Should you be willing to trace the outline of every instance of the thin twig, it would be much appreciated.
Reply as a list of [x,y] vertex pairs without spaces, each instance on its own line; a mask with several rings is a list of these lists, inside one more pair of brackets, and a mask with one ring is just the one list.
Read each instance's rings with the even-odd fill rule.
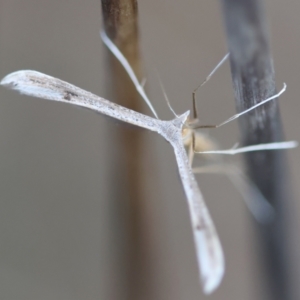
[[[222,0],[223,11],[227,34],[233,85],[235,94],[237,110],[239,112],[243,111],[276,93],[273,62],[270,50],[263,5],[260,0]],[[259,224],[257,230],[259,236],[263,256],[261,260],[264,264],[268,279],[268,288],[270,295],[270,299],[291,300],[291,295],[287,279],[288,269],[287,265],[286,234],[287,229],[284,222],[284,216],[286,212],[286,203],[289,199],[287,187],[287,168],[285,156],[282,151],[263,151],[245,154],[247,168],[250,178],[257,186],[265,197],[275,209],[276,217],[272,223],[267,225]],[[248,145],[275,142],[283,140],[283,131],[277,101],[272,101],[249,113],[239,119],[240,130],[243,144]]]
[[[142,167],[143,155],[141,147],[141,132],[137,130],[126,130],[126,128],[119,126],[117,134],[118,136],[114,138],[117,142],[115,146],[120,154],[120,159],[116,158],[115,166],[113,166],[112,181],[113,182],[112,191],[117,199],[122,199],[122,203],[116,204],[120,210],[120,206],[126,207],[125,223],[119,224],[123,228],[122,232],[126,235],[120,240],[127,241],[120,246],[126,251],[121,251],[124,259],[121,265],[126,266],[125,275],[121,284],[125,285],[125,289],[128,294],[123,296],[124,299],[140,299],[143,288],[141,278],[145,279],[143,272],[144,267],[143,262],[147,260],[144,258],[143,244],[144,244],[142,231],[143,227],[141,214],[143,210],[142,205]],[[133,69],[139,80],[141,79],[140,58],[138,43],[138,26],[137,21],[138,17],[137,0],[101,0],[104,30],[109,37],[126,58]],[[111,88],[111,94],[115,96],[114,101],[123,105],[136,111],[142,111],[142,101],[137,94],[135,89],[120,63],[108,52],[109,60],[107,69],[110,70],[109,85]],[[116,186],[123,187],[117,189]]]

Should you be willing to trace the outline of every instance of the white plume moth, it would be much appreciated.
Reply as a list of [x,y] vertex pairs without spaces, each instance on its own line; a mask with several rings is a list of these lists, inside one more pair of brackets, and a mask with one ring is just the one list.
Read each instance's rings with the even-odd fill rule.
[[[156,117],[154,118],[148,116],[129,109],[102,98],[64,81],[35,71],[25,70],[12,73],[2,79],[1,85],[19,92],[26,95],[75,105],[85,107],[116,119],[153,131],[158,133],[172,145],[176,159],[181,180],[188,204],[198,263],[199,267],[200,279],[205,293],[209,294],[215,290],[219,285],[223,277],[225,268],[224,257],[220,241],[208,210],[196,180],[185,149],[183,134],[184,130],[188,128],[188,124],[187,119],[190,112],[188,111],[180,115],[169,121],[165,121],[158,119],[155,111],[146,95],[142,86],[138,81],[127,61],[113,43],[102,32],[102,38],[106,44],[123,65],[134,83],[139,93],[145,100]],[[238,148],[240,152],[271,149],[284,149],[296,147],[297,143],[293,142],[283,142],[260,145],[253,149]],[[236,118],[242,114],[238,114],[219,125],[220,126]],[[282,92],[264,101],[260,105],[277,97]]]

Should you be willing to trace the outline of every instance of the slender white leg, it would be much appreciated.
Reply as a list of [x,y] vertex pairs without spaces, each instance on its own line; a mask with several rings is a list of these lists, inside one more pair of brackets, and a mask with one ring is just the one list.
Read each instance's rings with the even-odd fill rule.
[[267,223],[271,221],[274,217],[275,212],[274,209],[262,194],[256,186],[239,168],[230,164],[214,164],[201,167],[193,168],[193,172],[196,174],[205,173],[209,173],[222,174],[226,175],[235,187],[240,193],[247,207],[257,222],[262,223]]
[[248,146],[244,147],[227,149],[228,150],[219,150],[205,151],[197,152],[195,153],[212,154],[235,155],[241,153],[251,152],[255,151],[272,150],[279,150],[295,148],[299,145],[297,141],[287,141],[285,142],[278,142],[262,144]]

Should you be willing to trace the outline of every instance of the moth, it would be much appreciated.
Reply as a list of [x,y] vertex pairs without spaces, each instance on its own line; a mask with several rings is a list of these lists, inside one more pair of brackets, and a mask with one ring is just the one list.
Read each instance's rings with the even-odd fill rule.
[[[183,136],[183,132],[187,127],[190,110],[180,115],[175,115],[174,119],[167,121],[158,119],[157,115],[141,84],[138,81],[127,61],[124,57],[123,61],[118,58],[125,68],[135,85],[137,89],[154,114],[155,118],[146,115],[129,109],[105,99],[59,79],[46,75],[36,71],[26,70],[18,71],[10,74],[3,78],[0,84],[5,87],[15,90],[25,95],[81,106],[122,121],[156,132],[169,142],[173,148],[181,180],[186,197],[190,215],[191,224],[195,245],[196,255],[199,267],[200,279],[205,293],[210,294],[218,287],[223,277],[225,269],[224,255],[220,241],[213,222],[196,180],[186,151]],[[291,141],[289,142],[282,142],[253,146],[253,149],[238,148],[233,150],[242,152],[272,149],[286,149],[296,147],[297,142]],[[117,49],[115,53],[112,51],[116,56],[122,54],[108,38],[103,31],[102,38],[105,43],[110,45],[110,50]],[[279,96],[280,93],[258,104],[261,105]],[[227,120],[228,122],[242,114],[242,113]],[[258,105],[244,112],[245,113],[257,107]]]

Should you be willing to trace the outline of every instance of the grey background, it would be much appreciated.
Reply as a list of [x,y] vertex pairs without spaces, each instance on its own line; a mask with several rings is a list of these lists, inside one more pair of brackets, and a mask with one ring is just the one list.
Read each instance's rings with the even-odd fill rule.
[[[126,292],[123,253],[126,246],[122,233],[124,227],[115,212],[122,208],[122,195],[112,201],[110,197],[111,188],[117,189],[111,175],[111,166],[122,162],[122,155],[114,145],[117,127],[123,125],[90,111],[22,96],[0,88],[0,299],[73,299],[123,299]],[[65,80],[104,97],[108,97],[104,48],[98,34],[101,25],[100,2],[95,1],[0,0],[0,77],[18,69],[34,69]],[[193,90],[207,75],[226,52],[226,46],[218,1],[195,1],[153,0],[139,2],[139,16],[141,44],[148,84],[148,92],[161,118],[168,119],[172,117],[162,97],[155,70],[159,73],[172,104],[178,113],[191,108],[191,95]],[[161,138],[143,130],[145,158],[143,169],[146,176],[143,204],[143,230],[147,239],[145,270],[142,275],[143,290],[139,299],[204,299],[199,283],[185,199],[178,178],[172,148]],[[252,221],[238,193],[225,178],[215,175],[201,175],[199,182],[224,246],[227,267],[224,281],[210,299],[264,299],[263,277],[256,255],[256,248]],[[279,100],[287,139],[300,140],[299,96],[300,52],[300,1],[267,1],[267,8],[278,89],[287,81],[288,90]],[[197,95],[202,123],[219,123],[235,113],[228,62]],[[299,194],[300,158],[299,149],[288,152],[295,203],[288,203],[291,210],[290,257],[293,267],[295,296],[297,291],[300,248],[299,237]],[[236,124],[231,124],[212,133],[224,148],[230,147],[239,138]],[[150,114],[146,106],[143,112]],[[138,130],[128,126],[127,130]]]

